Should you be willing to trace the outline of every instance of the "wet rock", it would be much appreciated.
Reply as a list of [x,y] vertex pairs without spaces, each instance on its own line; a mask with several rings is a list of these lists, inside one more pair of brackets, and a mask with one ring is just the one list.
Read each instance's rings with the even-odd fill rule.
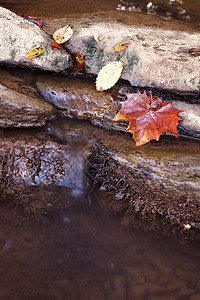
[[173,104],[173,106],[180,110],[184,111],[180,113],[179,116],[183,119],[180,124],[181,129],[186,135],[193,136],[199,138],[200,138],[200,104],[191,103],[187,103],[183,101],[174,101]]
[[[15,65],[25,66],[37,68],[54,71],[62,71],[70,67],[71,63],[71,59],[69,54],[64,51],[56,51],[52,50],[51,45],[52,39],[42,30],[36,25],[26,20],[12,12],[7,9],[0,7],[0,30],[1,34],[0,57],[0,63]],[[31,60],[26,60],[25,57],[26,53],[33,49],[38,47],[46,48],[44,54]]]
[[[119,123],[113,121],[113,119],[119,109],[119,104],[113,95],[112,95],[112,91],[107,91],[100,93],[96,91],[94,82],[88,79],[70,78],[63,77],[59,76],[52,76],[40,75],[36,77],[36,85],[39,92],[44,98],[46,100],[57,108],[64,116],[69,117],[75,117],[81,119],[87,119],[91,121],[96,125],[109,128],[117,129],[121,130],[126,128],[126,121],[123,127],[123,122]],[[116,96],[116,91],[113,92]]]
[[83,159],[79,159],[79,156],[70,144],[61,145],[51,139],[46,135],[33,131],[5,131],[0,134],[0,184],[1,188],[0,195],[1,201],[6,199],[25,206],[26,211],[39,213],[37,210],[45,209],[54,205],[58,206],[60,196],[65,201],[64,206],[68,205],[71,201],[77,197],[82,198],[85,189],[83,176]]
[[[36,186],[40,184],[47,185],[53,184],[60,185],[64,182],[66,187],[74,187],[74,182],[72,178],[74,174],[72,166],[76,166],[78,168],[71,154],[71,149],[70,145],[60,145],[52,141],[46,136],[40,136],[32,130],[31,136],[26,133],[16,133],[15,131],[16,138],[14,137],[14,133],[2,134],[0,141],[1,145],[0,149],[1,153],[1,190],[13,192],[18,189],[24,189],[25,186]],[[7,179],[3,185],[4,175]]]
[[48,119],[52,116],[54,112],[54,108],[48,103],[42,99],[25,95],[10,89],[0,83],[0,127],[21,127],[40,126],[44,125]]
[[[108,91],[100,92],[102,93],[96,91],[94,81],[88,79],[70,78],[61,76],[45,75],[38,75],[36,78],[36,85],[40,94],[50,103],[58,108],[62,114],[68,117],[74,117],[82,119],[87,119],[96,125],[111,129],[122,130],[124,131],[128,126],[128,121],[114,121],[112,120],[122,106],[118,103],[123,100],[118,92],[126,90],[130,92],[131,87],[125,83],[121,82],[115,86],[115,88]],[[180,123],[179,130],[179,134],[187,135],[199,138],[200,136],[200,105],[198,103],[188,103],[182,100],[177,100],[172,104],[177,108],[184,111],[178,115],[184,119]],[[123,88],[119,88],[123,85]]]
[[[200,214],[199,210],[200,200],[200,164],[199,159],[200,151],[199,142],[191,139],[177,139],[171,136],[162,136],[159,143],[153,141],[141,147],[135,147],[131,136],[95,127],[86,122],[74,120],[68,120],[61,119],[59,122],[55,119],[49,128],[51,134],[66,142],[70,141],[70,135],[79,132],[79,138],[85,140],[89,154],[87,166],[87,173],[105,193],[105,197],[114,210],[125,212],[125,216],[124,223],[133,223],[138,225],[138,215],[144,220],[143,226],[147,230],[155,229],[162,230],[165,234],[171,232],[175,235],[178,231],[186,237],[192,237],[198,235],[200,225],[199,220]],[[188,231],[184,230],[183,224],[191,223],[191,229]]]
[[[162,227],[164,231],[169,231],[168,225],[179,225],[182,230],[183,235],[187,236],[197,230],[193,226],[189,233],[184,230],[183,224],[192,223],[193,219],[199,222],[200,189],[199,173],[200,171],[198,146],[190,145],[191,150],[189,155],[189,145],[174,141],[165,136],[165,143],[163,139],[159,144],[151,143],[142,149],[137,148],[126,145],[112,148],[97,144],[96,149],[90,157],[90,169],[94,171],[96,182],[101,185],[101,190],[112,192],[114,197],[111,201],[112,207],[118,211],[125,210],[127,212],[126,217],[130,217],[129,223],[137,223],[137,216],[134,216],[134,211],[145,219],[146,229],[157,229]],[[152,223],[147,220],[154,220]],[[157,219],[158,222],[153,223]],[[190,156],[190,161],[187,160]]]
[[[181,92],[191,92],[200,93],[200,69],[199,58],[192,49],[199,48],[200,40],[200,33],[191,33],[173,30],[166,30],[158,28],[151,28],[143,26],[130,25],[126,25],[119,22],[109,20],[105,21],[97,21],[85,19],[79,22],[76,20],[70,23],[74,30],[74,34],[70,40],[66,43],[66,47],[70,53],[81,52],[85,57],[86,67],[87,73],[97,74],[101,68],[109,62],[114,61],[121,61],[125,64],[121,78],[128,80],[133,86],[154,87],[164,89],[175,90]],[[131,44],[125,51],[119,52],[114,51],[114,47],[124,41],[131,41]]]
[[40,96],[37,90],[34,86],[34,84],[32,76],[33,70],[28,68],[19,68],[3,66],[0,66],[0,83],[6,87],[19,93],[33,98],[39,98],[43,103],[44,101],[43,97]]
[[[143,226],[147,230],[160,230],[166,234],[174,234],[181,233],[184,237],[195,238],[199,237],[200,233],[198,228],[200,215],[199,209],[200,201],[200,165],[199,158],[200,152],[199,141],[183,139],[167,136],[163,136],[159,143],[153,141],[141,147],[135,147],[132,138],[127,134],[123,134],[96,127],[85,121],[58,119],[54,118],[46,127],[46,134],[37,133],[33,130],[19,131],[13,131],[4,130],[0,137],[0,173],[1,199],[14,198],[17,202],[21,201],[20,194],[26,199],[34,193],[33,188],[42,187],[58,186],[70,189],[70,197],[81,198],[81,192],[85,193],[87,186],[84,175],[85,172],[96,184],[104,194],[101,200],[115,210],[125,213],[123,222]],[[186,231],[183,224],[191,224],[190,230]],[[44,193],[40,192],[41,198]],[[61,193],[57,189],[57,194]]]

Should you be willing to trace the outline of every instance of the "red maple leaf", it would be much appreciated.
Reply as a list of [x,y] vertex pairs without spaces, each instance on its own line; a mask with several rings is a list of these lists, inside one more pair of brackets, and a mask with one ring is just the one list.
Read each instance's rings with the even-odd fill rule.
[[162,103],[162,99],[156,96],[152,96],[152,92],[149,97],[146,93],[146,90],[142,95],[138,90],[138,93],[127,94],[127,100],[119,103],[123,106],[115,117],[114,120],[124,119],[129,120],[129,125],[125,132],[131,132],[135,141],[137,146],[143,145],[153,139],[159,140],[161,133],[166,132],[173,134],[177,137],[177,129],[178,121],[182,120],[177,114],[183,111],[177,109],[171,105],[173,101]]

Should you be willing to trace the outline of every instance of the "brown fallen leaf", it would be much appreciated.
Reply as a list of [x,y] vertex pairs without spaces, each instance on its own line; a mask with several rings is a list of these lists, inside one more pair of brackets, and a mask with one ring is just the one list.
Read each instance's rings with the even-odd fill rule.
[[80,72],[84,69],[85,65],[85,59],[83,54],[79,52],[76,52],[72,54],[73,64],[73,70],[75,73],[79,73]]
[[114,49],[116,52],[120,52],[126,50],[129,46],[131,43],[130,41],[125,41],[120,44],[121,45],[116,45],[114,48]]
[[39,48],[36,48],[31,50],[27,53],[26,54],[25,59],[30,60],[30,59],[34,59],[34,58],[43,54],[45,50],[45,48],[37,47]]
[[42,28],[42,27],[43,22],[42,19],[37,18],[29,16],[25,16],[24,14],[20,14],[18,15],[24,18],[24,19],[29,21],[37,25],[41,28]]
[[72,28],[68,25],[66,26],[61,28],[57,30],[53,33],[53,37],[55,41],[59,44],[63,43],[69,40],[73,34],[73,32]]
[[52,50],[55,50],[60,49],[64,50],[64,49],[61,45],[56,42],[51,42]]
[[188,52],[190,54],[194,56],[200,56],[200,48],[190,48]]
[[177,136],[177,129],[178,121],[182,120],[177,114],[183,111],[177,109],[171,105],[173,101],[162,103],[162,99],[152,95],[151,91],[149,97],[145,91],[142,95],[138,90],[138,93],[127,94],[127,100],[119,103],[123,106],[115,117],[114,120],[124,119],[129,120],[129,125],[126,132],[131,132],[135,141],[137,146],[143,145],[153,139],[159,140],[161,133],[166,132],[170,133]]

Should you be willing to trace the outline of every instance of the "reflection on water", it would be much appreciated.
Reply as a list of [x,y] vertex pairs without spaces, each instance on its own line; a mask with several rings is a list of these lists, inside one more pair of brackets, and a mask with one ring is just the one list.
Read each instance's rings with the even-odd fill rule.
[[125,18],[127,12],[143,12],[149,14],[157,14],[169,19],[177,19],[186,22],[188,22],[200,28],[200,1],[198,0],[125,0],[103,0],[99,1],[95,0],[68,0],[70,1],[62,0],[56,0],[58,1],[50,0],[41,1],[35,0],[30,1],[24,0],[17,1],[15,0],[1,0],[1,5],[19,14],[23,14],[46,18],[58,18],[67,17],[70,15],[76,15],[80,18],[81,14],[89,13],[93,13],[102,11],[106,12],[119,10],[124,12]]
[[38,221],[25,219],[19,212],[8,207],[0,208],[1,215],[0,222],[0,249],[5,249],[5,243],[9,246],[0,257],[1,262],[0,283],[1,281],[0,299],[14,300],[29,299],[42,300],[46,299],[97,300],[167,299],[198,299],[200,288],[200,262],[199,243],[194,243],[183,241],[177,241],[152,233],[125,227],[120,224],[120,217],[107,213],[98,206],[98,198],[94,192],[91,204],[80,202],[73,205],[69,208],[61,209],[55,209],[52,215]]
[[123,11],[127,11],[132,12],[130,11],[144,12],[148,14],[158,14],[167,18],[168,19],[177,19],[182,21],[196,23],[197,26],[200,26],[200,1],[198,0],[154,0],[150,1],[144,0],[118,0],[117,10]]

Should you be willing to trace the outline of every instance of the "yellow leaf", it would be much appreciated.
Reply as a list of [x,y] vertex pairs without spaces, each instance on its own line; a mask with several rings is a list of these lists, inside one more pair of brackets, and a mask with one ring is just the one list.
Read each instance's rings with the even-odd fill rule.
[[33,49],[30,51],[26,53],[25,59],[29,60],[41,55],[42,54],[44,53],[45,49],[45,48],[38,47],[38,48]]
[[53,37],[55,41],[59,44],[63,43],[69,40],[73,34],[73,32],[72,28],[68,25],[66,26],[61,28],[57,30],[53,33]]
[[131,43],[130,41],[126,41],[122,42],[120,45],[116,45],[114,49],[116,52],[120,52],[127,49]]
[[191,226],[190,224],[183,224],[184,230],[188,230],[192,227]]
[[97,91],[101,91],[106,90],[110,88],[115,85],[116,81],[117,82],[121,75],[123,67],[123,63],[119,61],[115,61],[113,62],[112,62],[103,67],[98,74],[96,81],[96,87]]

